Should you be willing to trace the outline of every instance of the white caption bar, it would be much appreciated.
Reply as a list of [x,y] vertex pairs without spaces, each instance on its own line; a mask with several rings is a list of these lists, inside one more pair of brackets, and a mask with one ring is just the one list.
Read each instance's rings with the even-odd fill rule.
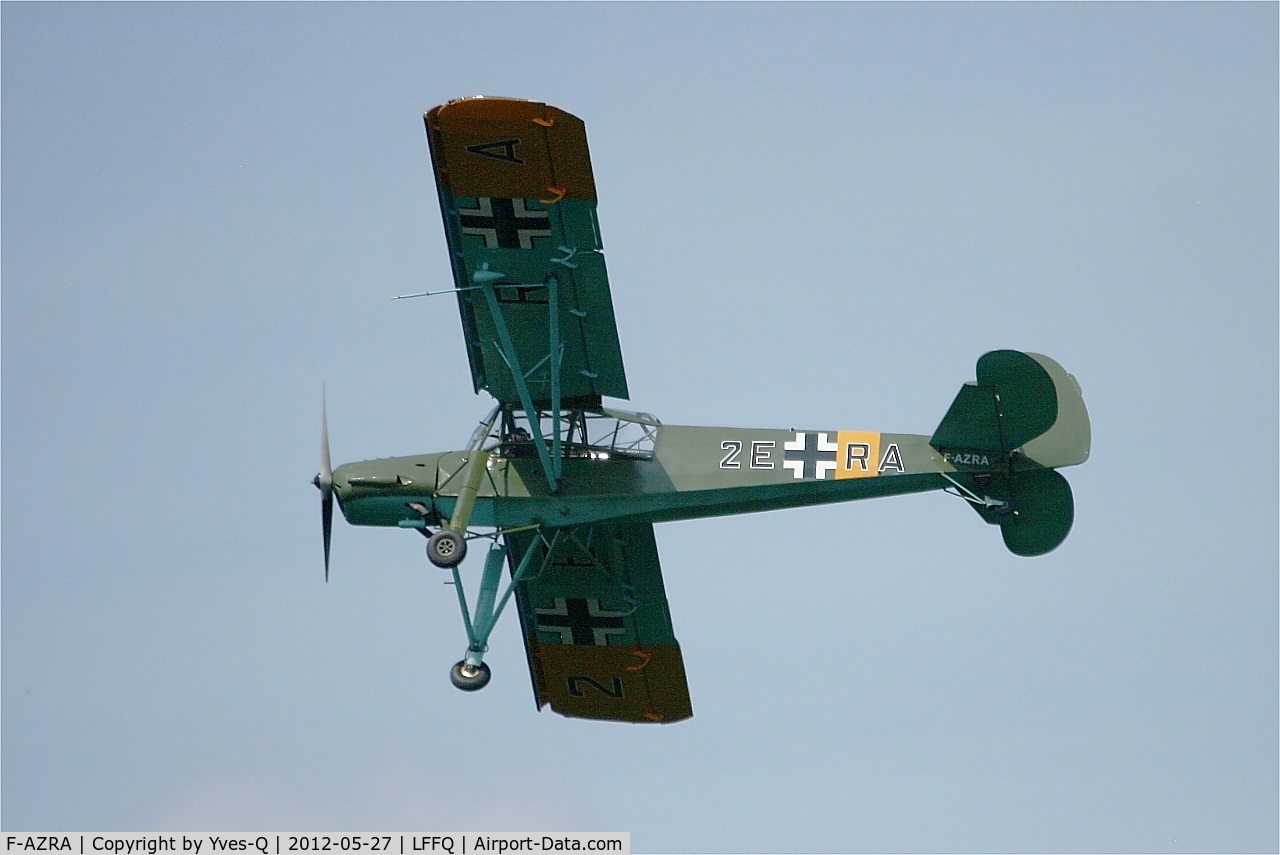
[[163,853],[184,853],[188,855],[306,855],[313,853],[351,853],[397,855],[424,853],[452,855],[506,855],[510,853],[608,853],[612,855],[630,855],[630,833],[502,832],[444,832],[438,833],[342,834],[269,833],[265,834],[215,833],[72,833],[56,834],[6,833],[0,836],[4,843],[4,855],[42,852],[67,853],[74,855],[159,855]]

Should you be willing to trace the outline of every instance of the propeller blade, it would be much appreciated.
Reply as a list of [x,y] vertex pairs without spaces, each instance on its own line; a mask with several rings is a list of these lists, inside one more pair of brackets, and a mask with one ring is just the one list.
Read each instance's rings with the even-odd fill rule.
[[325,394],[322,387],[321,469],[314,482],[322,496],[322,527],[323,537],[325,581],[329,579],[330,550],[333,510],[333,473],[330,454],[327,421],[327,403]]
[[331,488],[332,484],[332,470],[329,446],[329,440],[327,422],[327,405],[326,394],[322,388],[322,425],[321,448],[321,468],[320,477],[323,485],[322,489]]
[[325,582],[329,581],[330,548],[333,508],[333,502],[332,491],[322,496],[322,518],[324,549]]

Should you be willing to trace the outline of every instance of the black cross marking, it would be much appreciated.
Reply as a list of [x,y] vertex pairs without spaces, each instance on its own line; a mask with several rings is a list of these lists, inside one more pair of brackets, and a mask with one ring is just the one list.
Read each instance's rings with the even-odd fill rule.
[[[814,478],[819,476],[818,464],[829,462],[834,466],[825,468],[822,474],[824,478],[826,470],[834,467],[837,450],[820,450],[818,445],[820,436],[816,433],[804,433],[804,448],[799,450],[785,449],[784,458],[787,463],[794,462],[801,463],[798,477],[807,478]],[[787,468],[797,469],[794,465]]]
[[512,138],[504,140],[467,146],[465,147],[467,152],[493,159],[524,166],[525,162],[515,154],[515,146],[520,143],[520,138]]
[[537,630],[560,634],[560,643],[592,645],[607,645],[608,635],[619,635],[625,633],[625,621],[618,613],[601,610],[598,599],[556,598],[552,609],[536,609]]
[[458,209],[462,233],[481,237],[488,248],[532,249],[534,237],[551,237],[549,212],[527,209],[524,199],[478,197],[476,209]]

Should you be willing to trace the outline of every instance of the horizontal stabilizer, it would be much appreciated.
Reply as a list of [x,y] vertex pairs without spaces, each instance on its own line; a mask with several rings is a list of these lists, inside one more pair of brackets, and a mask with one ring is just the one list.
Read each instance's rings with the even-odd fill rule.
[[1053,469],[1035,469],[1002,476],[957,474],[956,479],[971,491],[983,493],[1003,503],[1002,506],[970,504],[987,523],[1000,526],[1005,544],[1012,553],[1025,557],[1039,556],[1052,551],[1066,539],[1073,525],[1074,507],[1072,491],[1066,479]]
[[1074,517],[1073,495],[1069,483],[1060,473],[1050,468],[1018,473],[1012,478],[1012,493],[1011,500],[1014,509],[1001,524],[1003,540],[1010,551],[1019,556],[1032,557],[1048,553],[1061,544],[1070,532]]

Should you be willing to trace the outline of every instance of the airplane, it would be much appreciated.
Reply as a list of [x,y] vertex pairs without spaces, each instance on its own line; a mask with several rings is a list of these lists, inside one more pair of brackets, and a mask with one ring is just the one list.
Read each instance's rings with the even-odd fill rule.
[[[487,392],[496,402],[462,450],[331,465],[326,408],[322,401],[321,470],[314,480],[321,493],[325,580],[329,572],[334,501],[350,525],[406,528],[424,535],[429,562],[451,573],[468,645],[449,677],[464,692],[484,688],[492,674],[484,658],[492,630],[513,597],[519,615],[536,704],[568,717],[641,723],[674,723],[693,715],[686,675],[661,574],[654,524],[930,491],[952,492],[1001,532],[1006,547],[1018,556],[1040,556],[1062,544],[1073,524],[1072,490],[1057,469],[1087,461],[1092,431],[1079,384],[1056,361],[1042,355],[1002,349],[983,354],[931,436],[828,427],[810,430],[678,426],[604,402],[630,399],[596,214],[597,199],[584,125],[578,117],[538,101],[473,96],[437,106],[424,115],[455,288],[416,295],[455,293],[475,392]],[[477,542],[488,543],[475,597],[469,603],[459,565]]]

